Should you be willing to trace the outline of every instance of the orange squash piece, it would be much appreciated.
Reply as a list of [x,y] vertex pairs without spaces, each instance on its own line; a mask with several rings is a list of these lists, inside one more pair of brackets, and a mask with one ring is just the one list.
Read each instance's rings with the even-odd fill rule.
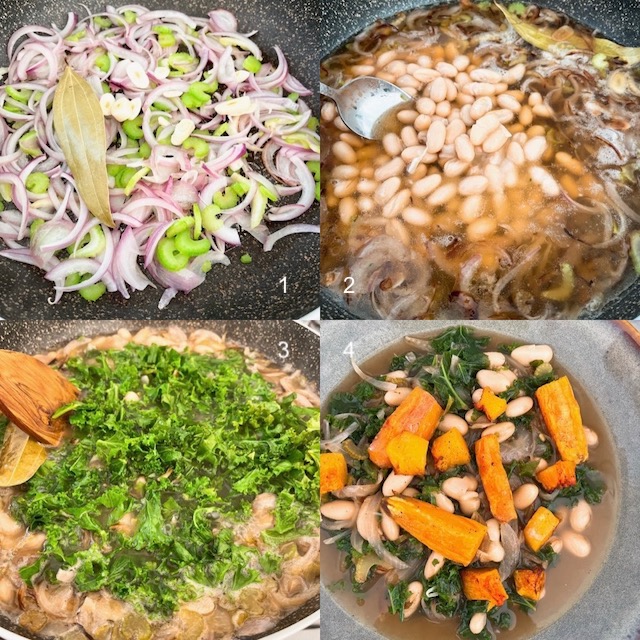
[[475,406],[478,410],[483,411],[488,419],[492,422],[496,420],[499,416],[503,414],[507,406],[507,401],[495,395],[491,389],[486,386],[483,390],[481,398]]
[[524,532],[524,537],[527,544],[534,552],[538,551],[546,544],[558,525],[560,521],[551,511],[544,507],[539,507],[525,527]]
[[487,530],[486,526],[463,516],[452,514],[429,503],[408,497],[395,496],[386,499],[386,506],[392,518],[405,530],[433,551],[440,553],[446,558],[454,562],[467,566],[473,561],[484,538]]
[[500,578],[498,569],[494,568],[481,568],[477,569],[464,569],[460,573],[463,591],[466,598],[470,600],[474,600],[487,601],[489,610],[496,606],[500,606],[508,600],[508,595]]
[[519,595],[532,600],[538,601],[544,588],[546,580],[546,571],[541,567],[537,567],[532,569],[519,569],[514,572],[514,581],[516,590]]
[[322,453],[320,456],[320,493],[323,494],[341,489],[346,485],[348,474],[346,461],[344,457],[341,453]]
[[491,512],[494,517],[501,522],[508,522],[517,517],[512,494],[507,475],[502,462],[500,447],[497,434],[493,434],[477,440],[475,446],[476,459],[483,486],[488,499]]
[[572,486],[576,484],[576,463],[572,461],[562,461],[562,460],[536,473],[536,478],[542,485],[547,492],[551,492],[559,488]]
[[410,393],[387,419],[369,447],[368,452],[372,462],[381,468],[390,468],[392,465],[387,452],[388,443],[403,431],[407,431],[427,440],[433,435],[443,411],[433,396],[421,388],[416,387]]
[[431,452],[435,466],[438,471],[443,472],[455,466],[466,464],[470,463],[470,453],[465,440],[461,433],[456,429],[452,429],[434,440],[431,446]]
[[425,474],[427,458],[428,441],[412,433],[404,431],[390,441],[387,447],[387,451],[394,470],[396,474],[405,475],[417,475],[422,476]]
[[562,459],[579,463],[588,460],[588,449],[579,406],[575,398],[571,384],[568,378],[564,376],[555,381],[542,386],[536,391],[536,397],[548,431],[554,441]]

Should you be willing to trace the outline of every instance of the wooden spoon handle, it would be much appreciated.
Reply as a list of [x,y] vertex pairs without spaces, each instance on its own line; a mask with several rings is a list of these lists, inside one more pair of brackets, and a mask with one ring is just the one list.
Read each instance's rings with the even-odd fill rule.
[[60,443],[64,432],[64,420],[51,420],[52,414],[59,408],[75,399],[79,392],[63,375],[32,357],[22,353],[0,350],[0,410],[17,426],[39,442],[56,446]]

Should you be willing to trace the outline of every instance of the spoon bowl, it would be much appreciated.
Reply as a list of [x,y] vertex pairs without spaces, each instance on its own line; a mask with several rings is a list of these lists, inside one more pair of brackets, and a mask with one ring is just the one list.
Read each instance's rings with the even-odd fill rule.
[[410,103],[413,99],[409,94],[390,82],[373,77],[363,76],[352,80],[337,90],[320,83],[320,93],[330,98],[336,103],[339,113],[346,126],[359,136],[372,140],[380,140],[385,134],[385,117],[391,112],[401,106]]

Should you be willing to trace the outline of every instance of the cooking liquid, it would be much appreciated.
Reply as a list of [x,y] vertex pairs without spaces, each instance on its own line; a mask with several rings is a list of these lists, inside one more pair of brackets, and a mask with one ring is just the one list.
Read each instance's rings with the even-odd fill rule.
[[[620,495],[619,463],[612,437],[602,416],[587,392],[566,369],[553,361],[554,370],[569,377],[580,408],[584,424],[595,430],[599,438],[598,446],[589,450],[588,463],[603,474],[607,488],[600,505],[592,505],[593,515],[591,523],[584,533],[593,546],[588,558],[577,558],[563,550],[556,560],[556,564],[547,571],[545,596],[538,604],[536,611],[529,614],[524,613],[516,606],[510,607],[516,615],[517,621],[513,631],[499,631],[499,640],[525,640],[549,625],[571,608],[590,586],[608,556],[617,526]],[[387,611],[389,605],[384,575],[378,578],[376,584],[365,593],[352,593],[350,577],[340,570],[343,554],[336,551],[335,546],[321,544],[321,582],[331,590],[336,601],[363,626],[372,627],[389,640],[410,640],[421,638],[432,640],[452,640],[456,638],[459,617],[440,623],[431,622],[420,611],[403,622]],[[389,363],[394,355],[419,350],[399,340],[359,365],[372,376],[388,373]],[[500,343],[513,343],[514,338],[484,331],[477,334],[492,337],[487,352]],[[350,390],[361,380],[353,372],[333,392]],[[565,520],[556,530],[555,536],[570,526]],[[427,340],[436,334],[420,334],[416,336]],[[345,588],[332,586],[344,579]],[[322,539],[336,533],[322,531]]]

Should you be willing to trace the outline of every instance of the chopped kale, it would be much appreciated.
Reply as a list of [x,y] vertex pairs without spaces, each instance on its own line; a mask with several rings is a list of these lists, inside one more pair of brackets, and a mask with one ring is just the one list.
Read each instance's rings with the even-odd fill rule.
[[562,489],[558,495],[558,498],[562,498],[569,499],[573,505],[582,498],[590,504],[599,504],[606,490],[606,486],[601,473],[585,464],[579,464],[576,468],[576,485]]
[[389,606],[389,612],[395,615],[398,615],[402,622],[404,619],[404,613],[406,602],[409,597],[408,583],[404,581],[401,581],[396,584],[388,586]]

